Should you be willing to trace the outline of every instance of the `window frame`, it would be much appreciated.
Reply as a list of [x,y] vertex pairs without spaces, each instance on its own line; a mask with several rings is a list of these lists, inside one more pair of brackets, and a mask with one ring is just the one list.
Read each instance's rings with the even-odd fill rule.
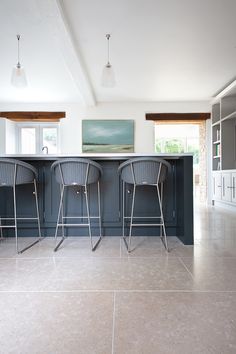
[[[17,127],[16,132],[17,132],[16,137],[16,142],[17,152],[21,154],[22,154],[22,149],[21,132],[22,128],[34,128],[35,130],[35,140],[36,138],[35,144],[35,154],[44,154],[42,150],[43,146],[43,129],[46,128],[56,128],[57,132],[57,153],[61,152],[60,151],[60,123],[58,122],[45,123],[43,122],[19,122],[21,123],[17,123]],[[32,155],[34,154],[34,153],[26,153]]]

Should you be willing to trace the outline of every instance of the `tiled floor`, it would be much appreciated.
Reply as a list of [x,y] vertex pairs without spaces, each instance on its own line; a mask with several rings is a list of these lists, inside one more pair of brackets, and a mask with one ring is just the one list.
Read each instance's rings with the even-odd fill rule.
[[104,238],[96,252],[92,253],[89,248],[89,240],[84,238],[73,238],[66,240],[61,249],[56,253],[52,252],[54,239],[46,239],[21,255],[15,255],[14,239],[3,240],[0,244],[0,353],[45,354],[101,354],[183,354],[208,353],[225,354],[236,353],[236,214],[231,212],[202,207],[195,210],[195,246],[184,246],[174,237],[169,240],[171,252],[167,254],[158,238],[134,238],[135,250],[128,256],[122,240],[116,237]]

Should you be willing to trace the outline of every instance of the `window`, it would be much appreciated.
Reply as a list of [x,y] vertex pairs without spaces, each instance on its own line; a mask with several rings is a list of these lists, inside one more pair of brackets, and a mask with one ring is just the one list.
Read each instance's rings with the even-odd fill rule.
[[27,127],[22,127],[20,131],[21,151],[19,152],[24,153],[32,153],[32,154],[36,153],[36,130],[35,128]]
[[46,153],[53,154],[59,152],[59,124],[57,123],[46,124],[42,123],[18,123],[17,128],[18,152],[26,154],[40,154],[44,152]]
[[182,153],[186,152],[193,153],[193,164],[196,166],[199,162],[199,126],[196,124],[155,124],[155,152],[166,153]]
[[48,152],[53,154],[57,153],[58,145],[58,139],[57,128],[53,127],[42,127],[42,142],[43,146],[47,146],[48,148]]

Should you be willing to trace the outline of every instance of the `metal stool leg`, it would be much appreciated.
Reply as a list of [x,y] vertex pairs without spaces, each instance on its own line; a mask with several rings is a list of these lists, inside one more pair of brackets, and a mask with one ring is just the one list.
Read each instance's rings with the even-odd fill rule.
[[91,219],[89,207],[88,192],[87,185],[85,185],[85,191],[86,207],[87,213],[88,225],[89,233],[91,248],[92,251],[95,251],[98,245],[101,240],[101,227],[100,210],[100,194],[99,183],[98,186],[98,206],[99,212],[100,236],[98,240],[94,245],[93,242],[91,227]]
[[132,231],[133,221],[134,207],[135,201],[136,189],[136,185],[134,185],[133,192],[132,205],[131,212],[130,227],[129,233],[128,248],[128,252],[131,252],[131,243]]
[[122,187],[122,236],[124,240],[125,238],[125,231],[124,233],[125,229],[125,183],[123,180]]
[[18,247],[18,240],[17,223],[17,216],[16,212],[17,214],[16,207],[16,192],[15,183],[13,186],[13,200],[14,216],[14,224],[15,234],[16,248],[16,252],[19,253],[20,253]]
[[34,191],[33,193],[35,197],[35,203],[37,219],[38,227],[38,239],[32,243],[28,246],[27,246],[23,249],[18,252],[18,253],[22,253],[26,250],[30,248],[36,244],[41,241],[42,237],[41,236],[41,230],[40,223],[39,212],[38,201],[37,188],[36,181],[34,178]]
[[[64,205],[63,201],[62,199],[61,212],[61,222],[62,234],[62,238],[64,239],[66,238],[65,233],[65,229],[64,225],[65,227],[64,218],[65,220]],[[64,199],[64,194],[63,197]]]
[[3,232],[2,225],[1,216],[0,218],[0,240],[3,240],[4,236],[3,238]]
[[98,209],[99,223],[100,239],[102,238],[102,234],[101,219],[101,200],[100,189],[100,185],[99,180],[97,184],[98,198]]
[[91,235],[91,225],[90,214],[88,200],[88,194],[87,185],[85,185],[85,192],[86,208],[87,214],[88,226],[89,236],[90,238],[91,250],[93,250],[92,233]]
[[[62,184],[61,191],[59,206],[58,212],[57,223],[55,233],[55,241],[57,241],[57,237],[59,224],[61,214],[63,205],[63,199],[65,186],[63,185]],[[56,252],[64,240],[65,238],[64,234],[62,234],[62,238],[61,239],[54,249],[54,252]],[[63,221],[62,224],[60,225],[63,225]]]
[[39,210],[38,201],[37,186],[35,178],[34,181],[34,194],[35,198],[36,212],[37,216],[38,230],[38,235],[40,241],[42,237],[41,234],[41,228],[40,223]]
[[122,187],[122,237],[124,241],[125,245],[128,251],[128,245],[126,239],[127,236],[125,234],[125,214],[126,216],[125,209],[125,183],[123,180]]
[[95,244],[96,245],[93,245],[92,251],[95,251],[100,242],[102,238],[101,220],[101,205],[100,188],[100,183],[98,179],[97,185],[97,189],[98,203],[98,211],[99,227],[100,233],[99,238]]
[[158,200],[160,208],[161,220],[160,225],[163,229],[164,237],[164,239],[161,232],[160,236],[162,241],[165,248],[166,248],[167,252],[169,252],[168,244],[166,234],[166,232],[164,220],[162,206],[162,195],[163,191],[162,190],[162,186],[161,189],[161,196],[160,194],[159,187],[157,184],[157,190]]
[[[163,183],[161,183],[160,188],[161,186],[160,199],[160,203],[159,201],[160,209],[161,210],[161,207],[163,198]],[[160,237],[161,241],[163,238],[163,236],[162,231],[163,231],[162,224],[162,220],[160,223]],[[161,212],[160,210],[160,214]],[[157,187],[158,189],[158,186]]]
[[124,237],[124,241],[127,249],[130,254],[131,250],[131,244],[132,232],[133,220],[134,208],[135,200],[136,190],[136,186],[134,183],[133,192],[132,201],[131,212],[130,221],[129,234],[128,245],[126,240]]

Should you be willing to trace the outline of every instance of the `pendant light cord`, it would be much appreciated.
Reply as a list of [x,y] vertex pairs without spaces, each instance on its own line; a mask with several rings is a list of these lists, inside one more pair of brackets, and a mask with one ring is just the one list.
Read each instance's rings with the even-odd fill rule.
[[109,58],[109,44],[110,34],[108,34],[106,35],[107,41],[107,65],[110,65]]
[[20,36],[18,33],[17,37],[18,45],[18,57],[17,68],[20,68],[21,67],[20,62],[20,45],[19,44],[20,40]]

